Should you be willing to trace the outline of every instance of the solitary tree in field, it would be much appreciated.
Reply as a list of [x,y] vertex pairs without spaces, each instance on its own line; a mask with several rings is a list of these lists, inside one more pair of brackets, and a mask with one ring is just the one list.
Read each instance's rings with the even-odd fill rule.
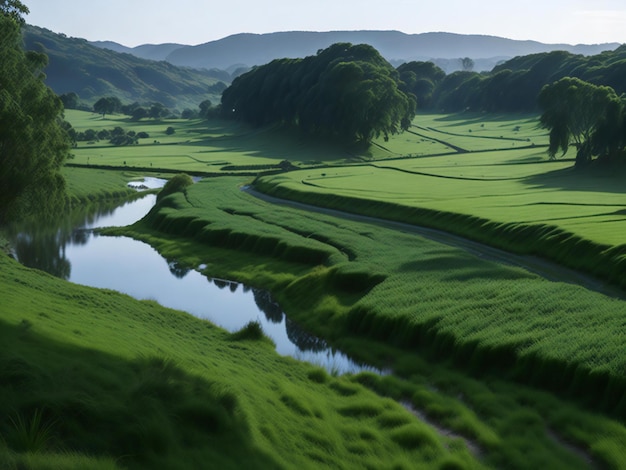
[[604,86],[597,86],[576,78],[566,77],[552,84],[544,86],[539,95],[539,104],[543,112],[540,119],[542,126],[550,130],[549,148],[548,153],[552,159],[560,149],[565,155],[571,143],[577,148],[576,165],[580,166],[590,162],[592,155],[592,137],[595,132],[603,123],[614,107],[620,105],[620,99],[612,88]]
[[98,113],[98,114],[102,114],[103,118],[104,118],[106,114],[110,114],[119,111],[121,108],[121,101],[116,97],[103,97],[98,100],[93,106],[94,111]]

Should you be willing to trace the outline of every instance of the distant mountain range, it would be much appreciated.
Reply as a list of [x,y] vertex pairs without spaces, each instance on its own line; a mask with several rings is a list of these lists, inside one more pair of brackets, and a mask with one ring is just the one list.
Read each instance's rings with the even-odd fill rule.
[[209,69],[233,70],[238,67],[248,67],[265,64],[276,58],[296,58],[308,56],[335,43],[370,44],[394,65],[414,60],[434,62],[449,73],[462,67],[458,58],[468,57],[474,60],[476,71],[490,70],[500,62],[514,57],[557,50],[564,50],[575,54],[592,55],[617,48],[620,43],[610,43],[590,45],[546,44],[535,41],[523,41],[483,35],[468,35],[438,32],[415,34],[407,34],[396,31],[355,31],[309,32],[296,31],[262,34],[241,33],[195,46],[175,44],[143,45],[131,48],[112,42],[94,42],[96,46],[130,54],[146,59],[166,61],[174,65]]

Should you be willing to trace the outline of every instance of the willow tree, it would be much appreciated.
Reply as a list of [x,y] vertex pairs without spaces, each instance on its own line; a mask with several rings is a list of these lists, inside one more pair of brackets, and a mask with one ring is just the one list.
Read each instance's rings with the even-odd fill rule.
[[52,209],[59,208],[65,202],[65,184],[59,170],[68,152],[69,140],[61,119],[63,109],[61,101],[44,83],[42,70],[47,63],[46,55],[23,51],[21,29],[23,22],[21,15],[28,12],[27,8],[17,0],[0,0],[0,98],[0,222],[11,216],[33,212],[50,213]]
[[576,166],[586,165],[592,159],[592,138],[594,134],[604,123],[607,115],[613,114],[615,108],[621,106],[620,99],[612,88],[604,86],[597,86],[576,78],[565,77],[557,82],[544,86],[539,95],[538,101],[543,112],[540,118],[541,125],[550,130],[548,151],[550,158],[554,158],[560,149],[565,155],[571,143],[577,149],[576,160]]

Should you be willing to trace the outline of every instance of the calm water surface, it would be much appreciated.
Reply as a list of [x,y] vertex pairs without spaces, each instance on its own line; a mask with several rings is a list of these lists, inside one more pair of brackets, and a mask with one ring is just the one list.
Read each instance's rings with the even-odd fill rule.
[[147,195],[142,198],[115,208],[105,207],[94,213],[84,214],[76,213],[52,226],[32,226],[14,228],[12,234],[15,257],[27,266],[44,270],[75,283],[101,288],[113,289],[140,299],[154,300],[164,306],[188,312],[200,318],[206,319],[232,332],[237,331],[251,321],[258,321],[266,334],[275,342],[278,353],[322,366],[332,373],[354,373],[364,370],[379,372],[373,368],[355,363],[343,353],[329,347],[325,341],[306,333],[287,317],[267,292],[249,288],[236,282],[207,278],[198,271],[181,266],[174,260],[166,260],[153,248],[147,244],[127,237],[111,237],[95,235],[92,230],[99,227],[129,225],[142,218],[156,202],[156,195]]

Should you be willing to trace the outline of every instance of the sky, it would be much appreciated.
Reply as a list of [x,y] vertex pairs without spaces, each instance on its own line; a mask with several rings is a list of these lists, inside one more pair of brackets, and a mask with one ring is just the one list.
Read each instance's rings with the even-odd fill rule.
[[30,24],[47,28],[55,32],[90,40],[111,40],[130,47],[145,44],[176,43],[194,45],[216,40],[237,33],[265,33],[283,31],[390,30],[395,30],[410,34],[439,31],[466,34],[483,34],[522,40],[534,40],[547,43],[590,44],[610,42],[626,43],[626,0],[354,0],[218,0],[178,0],[165,2],[158,0],[21,0],[31,11],[25,20]]

